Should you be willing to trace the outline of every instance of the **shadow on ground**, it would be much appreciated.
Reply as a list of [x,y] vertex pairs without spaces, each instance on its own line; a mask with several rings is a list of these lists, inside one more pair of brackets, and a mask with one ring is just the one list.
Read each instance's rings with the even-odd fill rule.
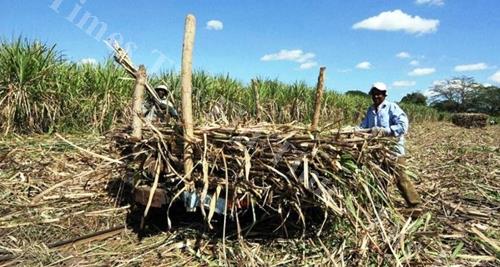
[[[167,218],[167,207],[157,208],[151,208],[145,218],[143,227],[141,229],[141,223],[143,216],[145,207],[141,204],[135,203],[132,193],[132,185],[119,179],[108,182],[107,191],[110,196],[116,199],[120,206],[130,205],[130,211],[127,215],[126,222],[127,228],[131,229],[137,234],[140,239],[156,235],[163,232],[176,232],[186,234],[190,236],[208,236],[215,240],[223,238],[238,239],[238,231],[246,239],[256,242],[269,240],[282,239],[290,239],[303,237],[316,236],[322,225],[324,229],[329,229],[330,222],[325,225],[323,225],[324,217],[321,209],[309,209],[304,215],[307,220],[306,228],[304,230],[300,216],[293,212],[280,216],[275,213],[271,214],[261,210],[256,210],[255,215],[255,223],[253,212],[249,209],[240,211],[238,216],[239,228],[237,223],[236,218],[226,218],[226,224],[224,227],[224,216],[215,213],[211,221],[213,227],[210,229],[199,207],[197,208],[196,212],[187,212],[185,208],[182,200],[175,201],[168,212],[169,216]],[[170,227],[167,219],[170,218]]]

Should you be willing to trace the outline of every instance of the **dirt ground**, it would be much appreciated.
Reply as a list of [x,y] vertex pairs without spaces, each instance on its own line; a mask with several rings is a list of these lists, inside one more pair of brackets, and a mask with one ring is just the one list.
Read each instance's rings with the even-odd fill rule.
[[[223,241],[215,232],[203,231],[202,222],[189,217],[176,224],[173,230],[167,231],[162,223],[151,222],[142,232],[138,230],[138,216],[121,196],[125,189],[119,181],[124,172],[113,168],[113,163],[78,150],[55,136],[9,137],[0,138],[0,266],[152,266],[215,266],[223,264],[257,266],[303,265],[347,265],[350,257],[341,253],[343,244],[330,240],[326,237],[257,239],[239,240],[235,238]],[[500,126],[490,126],[484,129],[468,129],[457,127],[449,123],[429,123],[411,127],[407,140],[409,170],[414,174],[415,182],[424,202],[419,217],[407,220],[417,229],[404,239],[409,253],[402,261],[402,265],[421,266],[500,266],[500,147]],[[68,139],[80,147],[101,155],[109,155],[108,141],[105,137],[72,135]],[[401,214],[406,214],[402,199],[396,192],[393,197]],[[86,235],[108,229],[112,231],[95,236]],[[394,237],[395,243],[404,238]],[[71,240],[67,245],[62,240]]]

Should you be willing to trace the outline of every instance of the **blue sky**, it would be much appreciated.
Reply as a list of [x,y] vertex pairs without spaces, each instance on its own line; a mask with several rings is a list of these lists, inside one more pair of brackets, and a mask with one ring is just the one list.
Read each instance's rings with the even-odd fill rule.
[[[315,84],[320,66],[327,66],[326,88],[343,92],[355,89],[367,91],[373,82],[382,81],[389,85],[389,99],[398,100],[409,92],[419,91],[424,92],[437,81],[463,75],[471,76],[481,83],[500,85],[500,0],[490,0],[284,0],[280,1],[232,0],[205,1],[197,0],[170,1],[88,0],[0,0],[0,36],[5,40],[19,35],[55,44],[72,61],[102,61],[111,54],[103,41],[112,38],[120,40],[123,46],[129,47],[134,62],[144,64],[152,71],[179,69],[185,16],[189,13],[196,15],[197,23],[193,68],[215,73],[228,73],[246,83],[254,76],[277,78],[285,82],[302,80],[311,85]],[[91,19],[85,19],[86,15],[95,17],[100,23],[92,30]]]

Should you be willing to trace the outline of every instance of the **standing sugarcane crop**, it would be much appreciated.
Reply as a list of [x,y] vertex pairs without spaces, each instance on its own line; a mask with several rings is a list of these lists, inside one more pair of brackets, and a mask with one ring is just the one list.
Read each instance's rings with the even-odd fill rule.
[[[408,130],[409,124],[407,116],[403,110],[395,103],[387,101],[385,99],[387,95],[387,87],[384,83],[378,82],[372,85],[369,93],[374,104],[368,108],[366,115],[360,126],[361,128],[370,129],[372,134],[378,136],[392,136],[397,138],[398,140],[394,150],[398,158],[397,162],[401,165],[404,166],[406,162],[404,155],[405,155],[404,142],[404,136]],[[406,202],[409,207],[414,207],[421,204],[421,199],[413,184],[405,172],[404,168],[400,168],[396,174],[396,178],[397,186]]]

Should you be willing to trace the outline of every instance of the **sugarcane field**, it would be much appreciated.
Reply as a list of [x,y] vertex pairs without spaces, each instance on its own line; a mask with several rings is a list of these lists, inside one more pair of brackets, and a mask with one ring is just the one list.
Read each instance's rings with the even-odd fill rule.
[[[493,11],[500,3],[485,0],[482,6],[441,0],[411,0],[394,3],[337,2],[332,1],[276,3],[252,2],[210,4],[206,3],[151,1],[147,3],[50,0],[37,2],[3,3],[0,22],[0,266],[500,266],[500,103],[500,80],[498,38],[493,29],[500,24]],[[466,11],[485,20],[456,21],[454,17]],[[475,37],[480,26],[482,35],[492,29],[490,42]],[[460,26],[471,35],[466,42],[455,33]],[[440,42],[450,42],[445,48]]]

